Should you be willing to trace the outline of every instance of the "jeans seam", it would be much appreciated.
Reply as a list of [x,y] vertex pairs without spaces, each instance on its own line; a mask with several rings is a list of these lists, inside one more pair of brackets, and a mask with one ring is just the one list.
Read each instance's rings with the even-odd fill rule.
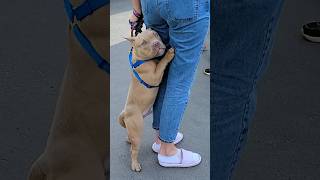
[[262,53],[260,58],[259,65],[256,71],[254,81],[255,82],[258,78],[259,71],[260,73],[262,69],[262,64],[266,56],[266,53],[268,49],[268,45],[271,39],[271,37],[272,25],[274,21],[274,17],[273,16],[268,24],[267,29],[267,31],[265,37],[264,45]]
[[193,19],[197,19],[199,14],[199,2],[200,4],[199,0],[195,0],[194,9],[195,10]]
[[[161,132],[160,128],[161,124],[160,126],[161,122],[161,117],[163,106],[165,100],[165,96],[167,93],[168,87],[167,89],[167,84],[166,84],[164,92],[164,96],[162,101],[161,110],[159,117],[160,119],[158,125],[159,123],[159,139],[164,142],[168,143],[172,143],[167,141],[166,141],[161,138],[160,135],[160,130]],[[168,71],[169,74],[170,67],[170,63],[167,67]],[[168,3],[168,0],[167,1]]]
[[[241,122],[242,129],[239,135],[238,141],[234,152],[233,154],[233,158],[228,179],[231,179],[232,172],[236,163],[237,160],[236,160],[239,154],[240,150],[241,142],[242,142],[243,136],[242,132],[243,132],[245,128],[245,124],[246,118],[245,118],[248,113],[249,101],[248,99],[248,101],[245,105],[244,111]],[[249,99],[249,94],[248,97]]]
[[[239,136],[237,144],[235,150],[233,154],[233,158],[232,162],[228,179],[231,179],[232,172],[235,166],[237,160],[236,160],[239,154],[240,150],[241,144],[243,141],[243,133],[242,133],[246,128],[247,121],[245,117],[247,117],[250,100],[248,100],[245,105],[244,111],[241,122],[242,129]],[[259,65],[258,66],[252,82],[253,86],[251,88],[247,93],[247,99],[249,99],[250,93],[254,88],[254,83],[255,85],[257,78],[258,80],[258,74],[261,70],[262,68],[262,64],[266,54],[268,47],[268,45],[271,39],[270,35],[272,30],[271,26],[273,22],[274,18],[272,17],[270,22],[268,23],[267,28],[265,35],[265,38],[264,45],[259,63]]]
[[210,8],[209,4],[209,0],[206,0],[205,3],[205,11],[208,12]]

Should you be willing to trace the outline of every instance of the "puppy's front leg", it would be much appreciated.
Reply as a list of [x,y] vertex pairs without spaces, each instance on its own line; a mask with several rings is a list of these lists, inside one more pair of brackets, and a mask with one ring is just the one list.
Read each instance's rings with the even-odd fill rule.
[[154,73],[154,81],[156,84],[160,84],[161,81],[165,70],[169,62],[171,62],[175,54],[174,49],[172,48],[170,48],[165,55],[160,61],[157,65]]

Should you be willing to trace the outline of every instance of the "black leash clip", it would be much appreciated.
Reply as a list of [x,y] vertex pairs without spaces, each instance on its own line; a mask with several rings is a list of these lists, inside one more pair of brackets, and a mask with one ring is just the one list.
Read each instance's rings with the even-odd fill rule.
[[140,33],[142,32],[143,25],[144,21],[143,18],[143,14],[138,13],[136,10],[133,10],[133,14],[138,18],[138,20],[134,22],[131,22],[129,19],[129,23],[131,27],[131,37],[136,36]]

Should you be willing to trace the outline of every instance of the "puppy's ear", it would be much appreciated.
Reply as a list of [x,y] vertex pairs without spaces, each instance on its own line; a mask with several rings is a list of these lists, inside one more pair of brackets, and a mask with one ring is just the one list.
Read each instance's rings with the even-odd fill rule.
[[133,45],[134,45],[136,38],[137,37],[125,37],[123,38],[127,40]]

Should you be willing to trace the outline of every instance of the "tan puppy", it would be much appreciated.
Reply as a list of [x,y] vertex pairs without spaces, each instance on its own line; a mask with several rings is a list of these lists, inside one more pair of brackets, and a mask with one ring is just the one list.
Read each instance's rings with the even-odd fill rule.
[[[109,75],[97,67],[96,63],[92,60],[79,44],[74,35],[69,28],[69,46],[70,60],[67,66],[57,104],[53,121],[45,150],[33,164],[29,174],[29,180],[107,180],[108,176],[106,164],[108,164],[109,140]],[[92,42],[102,56],[106,58],[109,56],[109,48],[105,45],[109,43],[109,30],[108,26],[109,22],[109,8],[105,7],[96,11],[80,23],[80,28]],[[84,0],[72,0],[72,3],[76,6]]]
[[[143,116],[149,111],[153,104],[157,95],[158,88],[147,88],[141,84],[131,71],[131,77],[132,79],[130,84],[126,103],[124,109],[121,113],[118,120],[123,127],[127,128],[128,136],[128,140],[131,144],[131,169],[134,171],[141,171],[141,166],[138,161],[138,153],[143,131]],[[156,86],[160,84],[166,67],[173,58],[174,56],[174,48],[169,49],[163,58],[159,61],[155,60],[148,60],[162,55],[165,53],[165,46],[156,32],[150,29],[147,29],[135,37],[126,38],[131,42],[133,48],[132,57],[132,62],[134,63],[138,60],[147,60],[145,63],[135,69],[143,80],[150,85]]]

